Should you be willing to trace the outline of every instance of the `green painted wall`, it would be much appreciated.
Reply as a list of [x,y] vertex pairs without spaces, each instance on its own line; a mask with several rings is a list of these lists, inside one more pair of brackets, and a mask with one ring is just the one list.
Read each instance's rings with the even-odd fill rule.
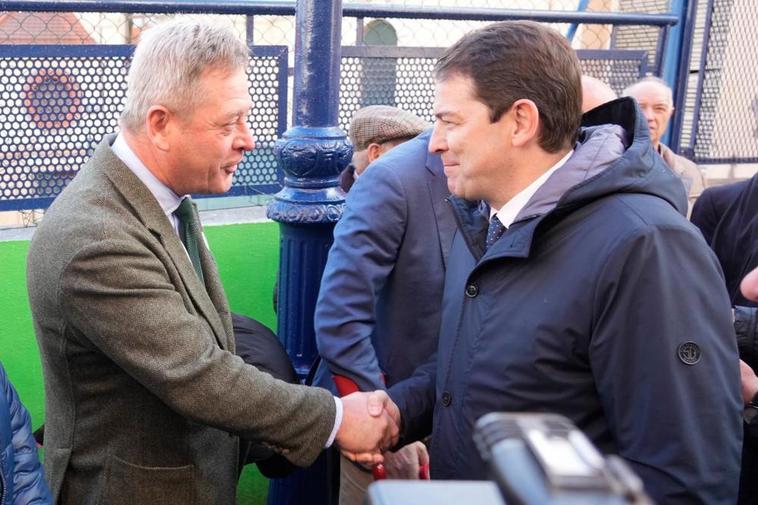
[[[248,315],[274,329],[276,324],[276,318],[272,305],[272,291],[278,269],[278,251],[279,235],[278,226],[275,222],[206,227],[205,232],[220,269],[220,273],[233,311]],[[43,387],[41,366],[26,293],[25,266],[29,241],[0,242],[0,289],[2,304],[0,311],[0,358],[20,396],[30,412],[35,428],[42,423],[44,415]],[[238,504],[264,504],[268,481],[258,474],[254,466],[247,466],[240,481]]]

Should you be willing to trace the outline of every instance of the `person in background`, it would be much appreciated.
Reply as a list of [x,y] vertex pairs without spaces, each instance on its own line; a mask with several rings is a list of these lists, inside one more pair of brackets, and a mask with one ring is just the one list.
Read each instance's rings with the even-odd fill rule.
[[[421,128],[422,123],[389,107],[365,107],[353,118],[349,134],[359,154],[358,163],[374,159],[347,195],[344,214],[334,229],[334,242],[330,250],[321,284],[315,315],[315,333],[321,361],[315,374],[315,384],[332,389],[342,395],[355,391],[369,391],[388,387],[407,377],[434,353],[438,337],[442,288],[447,257],[455,225],[446,200],[452,178],[448,179],[439,157],[428,152],[430,130],[381,154],[382,140]],[[420,469],[428,463],[427,449],[421,442],[415,442],[395,452],[385,454],[388,478],[418,478]],[[342,505],[363,504],[368,484],[374,480],[370,471],[343,458],[340,463],[340,501]]]
[[[750,296],[751,274],[758,266],[758,173],[750,179],[736,183],[707,188],[694,205],[691,220],[701,231],[705,239],[717,257],[723,271],[725,284],[732,306],[735,333],[741,360],[741,368],[744,388],[746,376],[754,375],[752,370],[758,370],[758,301],[755,296]],[[739,503],[743,505],[758,502],[758,481],[755,477],[758,472],[758,416],[745,416],[745,420]],[[758,398],[754,393],[744,399],[748,410],[752,409],[752,405],[758,405]]]
[[359,109],[352,118],[348,129],[348,136],[353,145],[353,154],[351,162],[341,173],[339,179],[340,187],[347,193],[355,182],[371,163],[396,146],[415,137],[431,125],[414,114],[395,107],[383,105],[373,105]]
[[581,75],[582,95],[582,103],[581,112],[585,113],[599,106],[618,98],[617,95],[610,86],[603,81],[594,77],[587,75]]
[[651,76],[644,78],[623,90],[622,96],[629,96],[636,99],[647,121],[652,146],[661,156],[669,167],[682,181],[688,196],[688,203],[687,217],[691,214],[693,205],[705,188],[705,179],[700,169],[690,160],[674,153],[669,147],[662,143],[661,139],[666,131],[674,111],[672,90],[661,78]]

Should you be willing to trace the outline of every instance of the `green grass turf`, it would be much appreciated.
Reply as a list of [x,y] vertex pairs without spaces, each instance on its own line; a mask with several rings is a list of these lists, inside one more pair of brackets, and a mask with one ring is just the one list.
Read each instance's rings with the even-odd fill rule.
[[[279,231],[277,223],[258,223],[209,227],[205,229],[210,247],[214,253],[232,310],[250,316],[275,329],[276,317],[272,307],[272,291],[278,268]],[[2,304],[0,311],[0,358],[20,396],[30,413],[35,428],[44,422],[44,394],[41,365],[26,292],[26,257],[29,245],[28,241],[0,241],[0,289]],[[260,475],[255,467],[248,465],[242,475],[238,488],[238,503],[245,505],[263,505],[266,501],[268,481]]]

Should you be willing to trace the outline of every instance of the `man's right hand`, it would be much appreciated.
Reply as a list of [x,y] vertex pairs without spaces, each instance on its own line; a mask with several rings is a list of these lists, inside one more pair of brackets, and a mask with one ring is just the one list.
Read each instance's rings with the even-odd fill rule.
[[397,407],[384,391],[379,390],[371,393],[354,393],[341,398],[343,409],[343,418],[335,440],[345,456],[349,459],[363,463],[378,463],[382,461],[381,451],[388,449],[396,444],[399,436],[400,413]]

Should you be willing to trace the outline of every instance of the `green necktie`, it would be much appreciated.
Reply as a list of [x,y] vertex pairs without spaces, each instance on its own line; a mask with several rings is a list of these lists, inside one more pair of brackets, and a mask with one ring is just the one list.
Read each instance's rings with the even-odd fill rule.
[[193,204],[190,197],[186,197],[181,202],[179,206],[174,212],[179,221],[179,236],[183,243],[199,279],[204,283],[204,279],[201,264],[199,249],[200,248],[201,232],[200,225],[193,208]]

